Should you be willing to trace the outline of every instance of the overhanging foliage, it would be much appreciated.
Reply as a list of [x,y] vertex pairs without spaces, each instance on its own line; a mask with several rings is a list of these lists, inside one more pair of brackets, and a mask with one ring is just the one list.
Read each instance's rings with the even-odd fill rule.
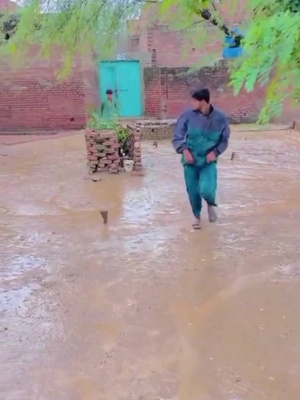
[[[54,48],[60,47],[65,55],[65,74],[70,71],[75,53],[86,54],[97,47],[103,57],[108,56],[115,45],[115,33],[121,30],[126,20],[138,16],[143,6],[155,3],[159,5],[161,18],[165,18],[171,24],[177,24],[187,31],[190,30],[196,39],[208,42],[217,34],[222,40],[225,34],[235,36],[233,28],[227,20],[228,12],[224,14],[223,3],[233,10],[239,7],[238,0],[224,0],[216,4],[210,0],[74,0],[28,0],[17,16],[0,18],[0,23],[4,32],[14,32],[6,44],[1,46],[2,54],[8,53],[23,57],[32,44],[38,43],[43,56],[49,56]],[[298,102],[300,93],[300,0],[248,0],[247,7],[246,36],[235,38],[243,43],[245,56],[230,64],[232,84],[236,93],[244,86],[249,92],[258,84],[267,85],[267,101],[261,115],[262,123],[281,113],[283,100],[288,96]],[[219,28],[213,34],[205,32],[207,25],[200,23],[205,20]]]

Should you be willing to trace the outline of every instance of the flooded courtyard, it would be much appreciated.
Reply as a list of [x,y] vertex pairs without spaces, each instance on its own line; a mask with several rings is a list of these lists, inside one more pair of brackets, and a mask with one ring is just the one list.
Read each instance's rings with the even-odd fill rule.
[[[300,135],[286,131],[233,133],[230,148],[219,163],[219,219],[216,225],[209,224],[205,214],[202,231],[191,231],[192,218],[186,195],[180,161],[168,141],[159,142],[157,148],[146,142],[143,146],[144,177],[133,177],[128,174],[104,176],[101,182],[92,182],[87,174],[84,134],[1,147],[0,168],[1,195],[0,200],[0,318],[0,397],[4,400],[298,400],[300,391],[300,318],[299,314],[300,294]],[[108,210],[108,226],[103,225],[100,213],[102,209]]]

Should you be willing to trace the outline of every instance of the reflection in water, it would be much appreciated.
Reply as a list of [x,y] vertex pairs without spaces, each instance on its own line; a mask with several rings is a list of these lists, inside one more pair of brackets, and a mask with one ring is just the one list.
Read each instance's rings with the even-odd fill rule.
[[[1,197],[0,214],[1,289],[0,293],[2,382],[0,386],[1,398],[8,400],[32,399],[63,400],[139,399],[206,400],[299,400],[299,335],[300,324],[298,316],[299,292],[299,201],[299,146],[297,137],[276,132],[268,134],[244,133],[236,136],[231,148],[236,154],[234,161],[230,161],[230,150],[220,163],[220,220],[216,226],[209,224],[204,215],[204,228],[199,232],[190,230],[190,213],[183,181],[181,166],[169,143],[160,143],[156,150],[149,144],[144,144],[145,177],[132,177],[128,175],[104,176],[102,181],[95,183],[85,178],[85,154],[83,137],[78,136],[9,147],[9,156],[4,158],[0,170],[1,187],[6,189]],[[109,223],[104,227],[100,214],[101,208],[109,211]]]

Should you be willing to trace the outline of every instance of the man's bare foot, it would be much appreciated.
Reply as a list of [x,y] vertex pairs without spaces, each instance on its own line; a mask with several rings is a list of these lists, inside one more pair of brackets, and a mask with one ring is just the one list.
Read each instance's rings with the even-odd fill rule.
[[192,229],[199,230],[201,229],[201,222],[200,217],[199,219],[195,219],[195,221],[192,226],[194,228]]
[[215,207],[211,205],[208,205],[208,214],[209,222],[213,223],[217,221],[218,217],[216,211],[215,212]]

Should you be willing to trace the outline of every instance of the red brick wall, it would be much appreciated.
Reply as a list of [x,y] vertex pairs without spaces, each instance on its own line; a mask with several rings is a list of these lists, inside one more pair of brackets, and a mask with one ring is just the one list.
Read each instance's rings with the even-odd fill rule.
[[228,86],[228,72],[225,64],[221,63],[218,67],[208,67],[201,69],[197,74],[187,74],[189,68],[146,68],[144,72],[145,104],[145,115],[149,117],[166,118],[175,118],[189,106],[190,96],[190,91],[198,87],[207,87],[211,90],[212,102],[217,106],[224,110],[228,115],[232,123],[244,123],[256,121],[263,102],[264,92],[263,88],[257,88],[253,93],[242,92],[237,96],[233,96],[232,90]]
[[290,100],[286,100],[283,105],[283,111],[280,117],[276,118],[275,122],[278,122],[291,123],[295,121],[299,121],[300,119],[299,117],[300,113],[299,105],[295,104]]
[[141,51],[147,51],[151,53],[154,50],[156,54],[156,62],[152,64],[157,66],[174,67],[191,66],[201,62],[201,58],[205,57],[212,54],[212,57],[221,57],[222,53],[222,44],[221,40],[217,40],[212,43],[201,44],[201,40],[197,43],[196,41],[179,31],[165,31],[160,27],[156,27],[147,30],[147,50],[141,48]]
[[[147,52],[151,53],[155,50],[156,58],[155,66],[173,67],[190,66],[200,62],[202,58],[210,55],[214,58],[221,58],[223,46],[223,34],[218,29],[208,22],[201,26],[206,30],[207,37],[203,39],[199,30],[188,29],[190,17],[186,18],[186,23],[179,22],[180,18],[174,18],[171,11],[166,15],[162,15],[157,5],[154,4],[144,9],[139,19],[129,23],[128,29],[133,37],[139,37],[139,45],[136,45],[130,50],[143,53]],[[216,6],[220,11],[221,15],[226,22],[229,28],[233,28],[235,24],[240,25],[243,21],[247,13],[246,8],[247,0],[224,0]],[[173,14],[177,12],[175,5]],[[197,17],[195,22],[201,20]]]
[[23,133],[41,131],[66,130],[82,128],[86,124],[87,108],[93,104],[96,105],[98,101],[97,97],[98,93],[97,75],[92,60],[77,60],[71,77],[65,81],[58,81],[55,77],[57,71],[61,66],[62,57],[56,57],[55,60],[38,60],[33,63],[14,69],[8,59],[0,61],[0,132]]
[[81,70],[83,79],[84,91],[85,105],[86,117],[91,109],[100,108],[100,81],[98,68],[97,55],[93,53],[89,59],[81,60]]
[[[142,14],[141,18],[133,23],[129,30],[134,35],[139,37],[139,46],[134,50],[143,53],[147,52],[151,53],[152,66],[157,68],[145,68],[145,114],[149,116],[162,117],[176,117],[188,105],[190,89],[194,86],[208,86],[211,90],[214,103],[227,111],[233,122],[250,122],[256,120],[263,103],[264,91],[261,87],[250,93],[242,92],[234,98],[232,91],[227,87],[228,79],[227,70],[223,67],[214,70],[210,68],[203,68],[200,73],[195,75],[194,82],[190,78],[177,76],[187,71],[185,67],[192,66],[200,62],[202,58],[212,53],[212,57],[222,58],[222,35],[217,41],[214,37],[215,27],[208,28],[208,36],[212,32],[211,40],[206,40],[206,45],[201,44],[201,38],[198,43],[188,37],[184,31],[172,30],[172,23],[167,27],[169,21],[163,21],[160,14],[154,9],[148,7]],[[233,28],[234,24],[241,25],[249,12],[246,7],[247,0],[224,0],[217,6],[229,27]],[[292,105],[290,101],[285,101],[283,114],[275,122],[290,122],[298,119],[299,107]]]

